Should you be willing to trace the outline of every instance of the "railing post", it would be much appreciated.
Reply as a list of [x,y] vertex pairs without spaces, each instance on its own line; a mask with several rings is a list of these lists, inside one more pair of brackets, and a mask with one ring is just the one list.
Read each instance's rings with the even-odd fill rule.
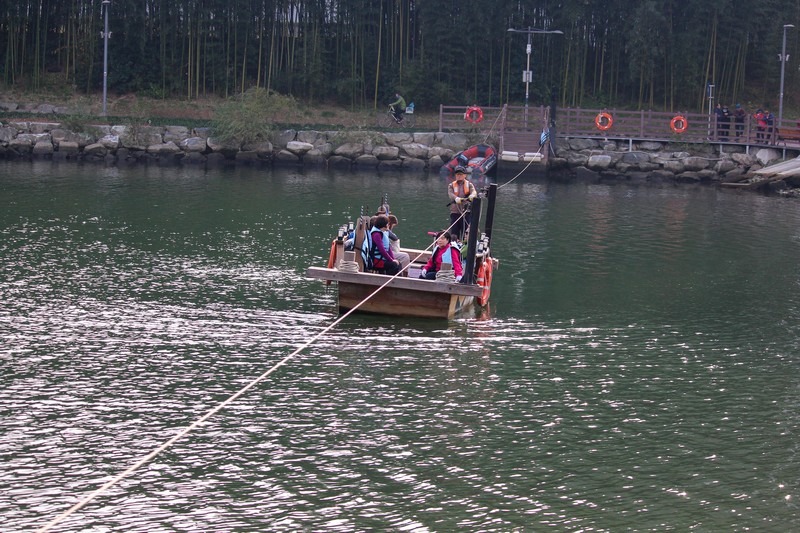
[[443,132],[443,104],[440,104],[439,115],[439,125],[438,130],[439,132]]
[[499,151],[498,156],[504,152],[505,134],[506,127],[507,123],[507,103],[502,106],[501,110],[502,116],[500,121],[499,136]]
[[644,110],[640,110],[640,137],[644,138],[644,131],[645,117]]

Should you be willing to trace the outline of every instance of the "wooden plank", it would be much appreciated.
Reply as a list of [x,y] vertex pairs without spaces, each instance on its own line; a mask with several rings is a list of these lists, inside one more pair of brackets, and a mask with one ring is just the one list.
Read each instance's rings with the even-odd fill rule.
[[758,170],[753,173],[759,175],[771,175],[786,171],[800,168],[800,158],[797,158],[775,164]]
[[475,297],[427,291],[423,292],[396,288],[389,286],[368,300],[364,302],[367,297],[374,292],[374,287],[365,285],[339,282],[338,305],[341,310],[350,310],[360,303],[365,302],[357,309],[361,312],[382,314],[396,316],[407,316],[431,318],[451,318],[457,314],[468,310],[474,307]]

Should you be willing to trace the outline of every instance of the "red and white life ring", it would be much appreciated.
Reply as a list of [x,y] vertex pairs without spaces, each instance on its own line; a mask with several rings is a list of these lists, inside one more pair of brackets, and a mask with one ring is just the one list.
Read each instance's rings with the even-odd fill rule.
[[596,127],[601,131],[607,131],[612,127],[613,123],[613,117],[610,113],[606,112],[602,112],[597,114],[595,121]]
[[676,115],[670,122],[670,127],[673,132],[677,134],[682,134],[687,130],[688,126],[688,121],[684,116],[680,115]]
[[488,258],[482,262],[477,273],[477,282],[479,286],[483,287],[483,290],[481,294],[478,298],[478,303],[482,306],[487,305],[490,296],[492,277],[492,262],[491,258]]
[[470,106],[466,111],[464,115],[464,119],[469,122],[474,124],[483,121],[483,112],[481,108],[477,106]]

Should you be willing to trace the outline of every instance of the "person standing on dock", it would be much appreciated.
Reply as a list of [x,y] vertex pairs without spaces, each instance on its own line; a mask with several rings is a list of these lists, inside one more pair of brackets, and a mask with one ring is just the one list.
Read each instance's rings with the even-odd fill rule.
[[453,236],[457,240],[463,240],[466,229],[469,227],[471,217],[469,209],[471,201],[477,197],[477,191],[473,184],[466,177],[466,168],[460,165],[455,168],[455,181],[449,184],[448,189],[448,194],[451,201],[448,205],[450,208],[450,230]]
[[738,102],[735,106],[734,116],[735,128],[735,134],[737,139],[743,134],[744,130],[744,123],[746,115],[746,112]]

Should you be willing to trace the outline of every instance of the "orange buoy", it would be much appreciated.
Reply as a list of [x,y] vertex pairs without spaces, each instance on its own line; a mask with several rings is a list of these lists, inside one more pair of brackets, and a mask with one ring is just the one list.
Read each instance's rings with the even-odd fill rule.
[[464,119],[473,124],[481,122],[483,119],[483,112],[481,108],[477,106],[470,106],[466,111],[464,115]]
[[680,115],[676,115],[670,122],[670,127],[674,133],[678,134],[682,134],[687,130],[688,126],[688,121],[684,116]]
[[597,114],[595,121],[596,127],[601,131],[607,131],[612,127],[613,123],[613,117],[610,113],[606,112],[602,112]]

